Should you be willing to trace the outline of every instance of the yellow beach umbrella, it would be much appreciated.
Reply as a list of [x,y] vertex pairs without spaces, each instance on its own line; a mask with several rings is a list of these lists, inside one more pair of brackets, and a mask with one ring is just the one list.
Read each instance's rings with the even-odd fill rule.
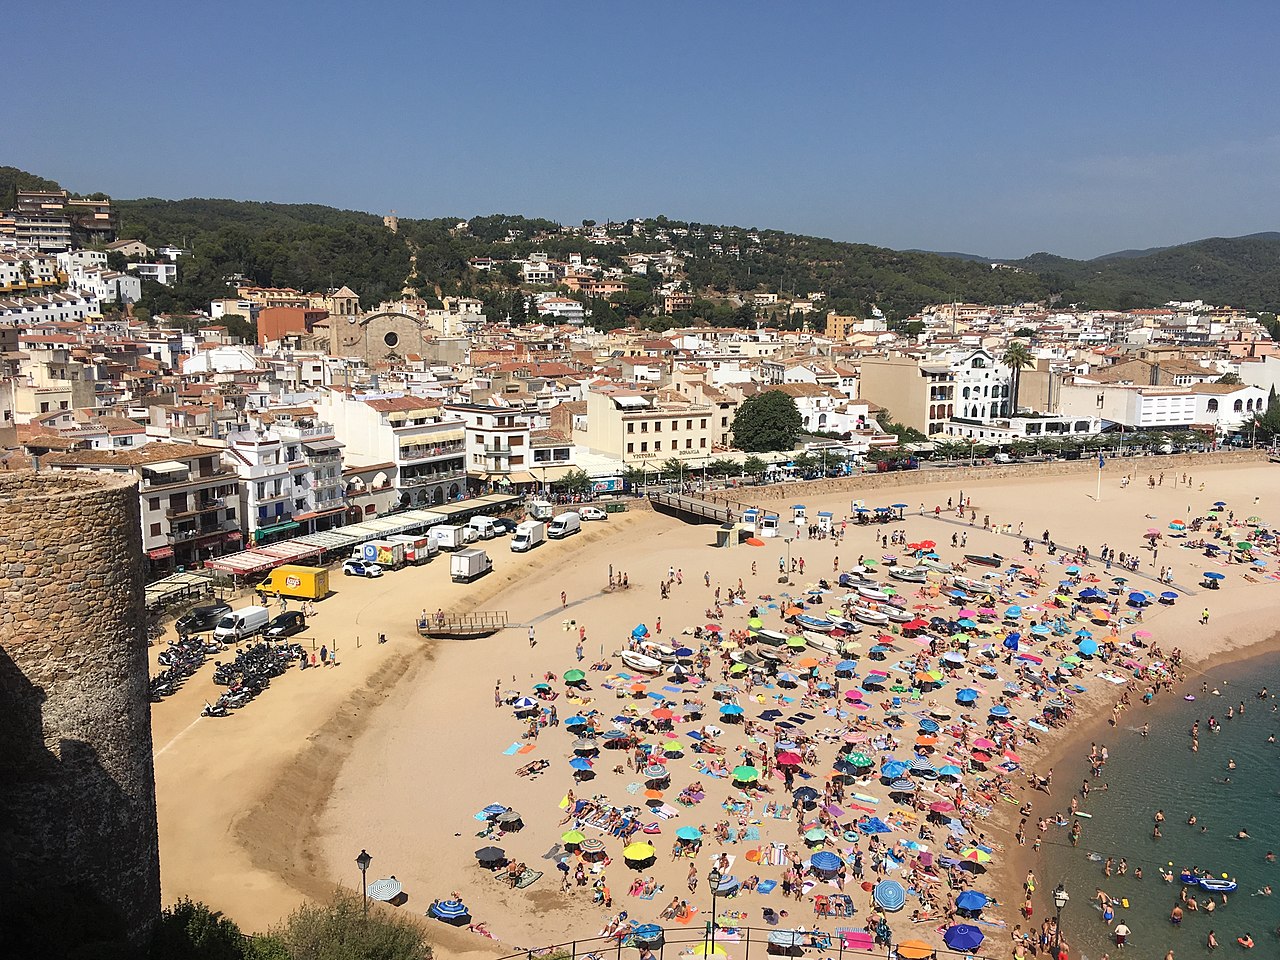
[[635,861],[645,860],[655,856],[655,849],[652,844],[645,842],[636,842],[630,844],[624,848],[623,855],[625,859]]

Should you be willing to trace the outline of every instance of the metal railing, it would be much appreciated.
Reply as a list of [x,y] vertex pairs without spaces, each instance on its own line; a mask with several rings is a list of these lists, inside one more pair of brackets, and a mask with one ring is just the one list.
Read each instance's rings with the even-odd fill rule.
[[[753,952],[758,957],[818,957],[833,960],[869,960],[874,957],[889,960],[907,960],[893,944],[864,947],[848,946],[841,932],[865,933],[864,925],[849,917],[814,917],[815,925],[801,932],[779,927],[729,926],[722,917],[717,924],[715,943],[717,953],[721,948],[734,960],[749,960]],[[710,942],[709,921],[682,927],[663,927],[660,934],[642,940],[633,935],[583,938],[537,948],[531,948],[497,958],[501,960],[532,960],[538,958],[573,960],[606,960],[610,957],[621,959],[624,950],[633,951],[647,945],[657,960],[664,960],[666,949],[671,948],[674,956],[687,947]],[[959,960],[989,960],[992,955],[939,948],[923,956],[918,950],[912,950],[910,960],[943,960],[950,957]]]

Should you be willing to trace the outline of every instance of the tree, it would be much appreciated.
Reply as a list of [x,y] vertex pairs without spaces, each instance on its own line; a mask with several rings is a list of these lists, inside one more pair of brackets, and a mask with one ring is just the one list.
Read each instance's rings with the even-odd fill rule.
[[678,481],[682,479],[686,471],[682,460],[676,457],[671,457],[663,461],[659,468],[660,472],[669,479]]
[[587,493],[591,488],[591,480],[588,474],[582,469],[576,468],[569,471],[559,480],[555,481],[553,485],[568,493],[575,494]]
[[721,477],[733,475],[738,472],[739,468],[737,462],[730,458],[716,458],[708,463],[706,470],[709,475]]
[[757,456],[752,455],[745,458],[742,465],[743,472],[752,477],[758,477],[764,474],[768,470],[768,465],[765,460]]
[[732,430],[735,447],[750,452],[772,452],[792,449],[802,429],[802,420],[793,399],[783,391],[771,390],[746,399],[740,406],[735,416]]
[[272,929],[265,941],[283,946],[290,960],[431,960],[432,952],[422,928],[409,918],[374,909],[364,916],[361,897],[339,890],[328,904],[304,904],[278,926]]
[[1011,404],[1009,413],[1012,416],[1017,414],[1021,372],[1023,368],[1034,366],[1035,361],[1033,356],[1025,344],[1018,340],[1011,340],[1001,358],[1002,362],[1012,370]]
[[1237,373],[1229,372],[1214,381],[1219,384],[1232,385],[1242,385],[1243,381]]
[[184,897],[171,907],[165,908],[153,933],[151,955],[158,960],[244,960],[246,954],[244,936],[235,922],[204,904]]
[[1255,416],[1253,424],[1256,432],[1256,436],[1264,440],[1270,440],[1280,436],[1280,403],[1273,390],[1267,407],[1264,413]]

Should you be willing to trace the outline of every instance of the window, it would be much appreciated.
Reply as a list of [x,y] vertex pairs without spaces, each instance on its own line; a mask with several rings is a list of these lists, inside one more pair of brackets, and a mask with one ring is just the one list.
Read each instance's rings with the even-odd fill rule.
[[691,418],[686,421],[686,429],[691,430],[693,429],[693,422]]
[[654,432],[662,432],[662,421],[658,420],[660,421],[655,421],[654,428]]
[[1233,407],[1233,411],[1237,413],[1243,412],[1243,400],[1237,399],[1234,403]]
[[626,432],[629,434],[634,433],[634,426],[635,426],[634,422],[629,421],[627,424],[627,428]]
[[643,433],[648,432],[649,422],[647,421],[641,421],[641,432]]
[[641,441],[641,452],[643,453],[648,452],[648,441]]
[[728,417],[721,417],[721,428],[727,428],[728,424]]
[[1213,413],[1217,412],[1219,405],[1217,399],[1210,399],[1207,404],[1207,412]]
[[706,430],[708,422],[706,418],[702,418],[700,422],[700,428]]
[[157,522],[150,524],[149,530],[151,536],[161,536],[161,524]]
[[687,438],[685,441],[685,449],[692,449],[692,438]]
[[149,499],[149,508],[152,510],[156,510],[160,509],[160,499],[157,497],[153,497]]
[[393,331],[388,331],[383,337],[383,343],[389,348],[395,348],[398,344],[399,341],[398,334]]
[[626,451],[629,455],[634,452],[634,443],[629,442],[626,446]]
[[662,441],[655,441],[655,452],[661,452],[662,448]]
[[699,443],[699,448],[706,449],[706,437],[700,438]]

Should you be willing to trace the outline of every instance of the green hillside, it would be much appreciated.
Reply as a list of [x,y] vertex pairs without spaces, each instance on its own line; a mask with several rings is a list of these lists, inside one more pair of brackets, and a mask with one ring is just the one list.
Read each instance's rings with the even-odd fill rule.
[[[1260,311],[1280,308],[1280,233],[1209,239],[1173,247],[1125,251],[1086,262],[1040,253],[997,269],[976,258],[916,251],[903,251],[764,229],[690,223],[661,217],[629,223],[610,230],[611,244],[597,244],[581,233],[563,232],[555,221],[510,215],[464,218],[401,219],[398,235],[386,230],[376,215],[312,204],[284,204],[213,199],[118,199],[123,236],[187,247],[178,284],[171,290],[148,285],[145,306],[157,311],[195,310],[228,293],[226,278],[238,274],[254,284],[315,290],[346,284],[359,292],[366,307],[399,294],[407,283],[426,298],[459,294],[480,297],[493,315],[523,319],[525,301],[514,260],[538,249],[557,259],[577,252],[616,267],[627,253],[673,250],[684,262],[683,280],[695,298],[694,317],[721,323],[786,322],[775,310],[760,315],[739,303],[756,291],[777,292],[789,297],[825,292],[829,309],[863,315],[876,306],[892,320],[910,316],[926,304],[955,300],[988,303],[1039,301],[1118,310],[1192,298]],[[630,277],[628,292],[591,304],[598,325],[612,326],[650,315],[662,277]],[[57,189],[56,183],[11,167],[0,167],[0,198],[19,188]],[[498,260],[496,269],[482,274],[467,266],[473,256]],[[651,317],[644,322],[656,327],[670,321]]]

